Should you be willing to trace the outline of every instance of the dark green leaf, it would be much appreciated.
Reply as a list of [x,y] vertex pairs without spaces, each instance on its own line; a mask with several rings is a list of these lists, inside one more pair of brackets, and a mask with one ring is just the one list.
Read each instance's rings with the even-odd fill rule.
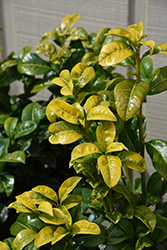
[[153,62],[151,58],[149,57],[145,57],[147,58],[143,58],[140,66],[141,77],[142,77],[144,81],[149,78],[152,72],[153,68]]
[[26,216],[22,214],[20,214],[17,218],[15,222],[13,222],[15,223],[11,225],[10,229],[10,233],[14,236],[15,236],[21,231],[25,229],[28,229],[29,228],[27,224],[27,223],[30,218],[29,216]]
[[22,121],[24,122],[20,122],[17,127],[16,133],[15,134],[14,139],[27,135],[31,133],[37,128],[37,124],[33,121]]
[[7,220],[9,211],[6,206],[4,206],[1,202],[0,204],[0,222],[5,222]]
[[7,154],[9,145],[10,143],[10,139],[8,138],[3,138],[5,139],[0,139],[0,157],[1,157]]
[[29,104],[23,109],[22,114],[22,118],[21,116],[22,121],[31,121],[29,120],[33,121],[38,125],[40,121],[40,114],[41,116],[40,105],[37,103],[31,103]]
[[160,67],[158,71],[156,71],[151,80],[150,85],[149,91],[148,94],[151,95],[157,94],[167,90],[167,66],[165,66],[161,68]]
[[156,172],[152,174],[147,183],[147,190],[150,194],[155,195],[157,196],[158,192],[161,188],[163,184],[163,179],[159,173],[157,172]]
[[167,180],[167,142],[163,140],[161,140],[155,139],[157,140],[153,140],[146,143],[146,147],[147,151],[150,156],[154,167],[161,176],[166,180]]
[[3,171],[0,175],[0,193],[5,192],[7,196],[10,196],[13,190],[14,186],[14,176],[13,176],[8,173],[4,172]]
[[19,62],[17,68],[18,72],[22,74],[32,75],[36,75],[45,74],[51,71],[52,71],[52,67],[49,64],[49,63],[41,59],[38,55],[30,53],[27,53]]

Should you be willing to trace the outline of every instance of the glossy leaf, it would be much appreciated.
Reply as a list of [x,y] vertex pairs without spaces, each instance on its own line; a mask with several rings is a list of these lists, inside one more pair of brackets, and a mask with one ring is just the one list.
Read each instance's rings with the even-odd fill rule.
[[12,117],[10,117],[6,119],[4,124],[4,128],[7,135],[11,140],[14,136],[16,127],[17,126],[18,118]]
[[28,217],[24,215],[20,214],[17,218],[15,222],[14,223],[10,228],[10,233],[14,236],[15,236],[21,231],[25,229],[29,229],[29,227],[27,225]]
[[69,30],[82,15],[76,13],[74,14],[68,15],[62,20],[60,28],[61,28],[61,30],[64,34],[69,31]]
[[166,150],[167,146],[167,142],[163,140],[160,140],[156,139],[158,140],[153,140],[146,143],[146,147],[147,151],[150,156],[154,167],[161,176],[166,180],[167,180],[167,152]]
[[100,96],[95,95],[91,95],[86,101],[84,105],[84,108],[87,114],[93,107],[95,107],[100,104],[103,100]]
[[5,172],[1,172],[0,175],[0,193],[1,193],[5,192],[8,198],[10,196],[13,191],[14,187],[14,176],[10,174]]
[[48,62],[45,61],[41,59],[38,55],[30,53],[27,53],[19,62],[17,68],[18,72],[22,74],[33,75],[38,75],[45,74],[51,71],[52,69]]
[[114,187],[113,186],[113,190],[123,195],[128,202],[134,206],[135,206],[136,201],[135,200],[133,193],[125,186],[119,183]]
[[70,33],[66,40],[74,41],[78,40],[85,41],[83,40],[88,40],[88,35],[86,30],[82,27],[76,27],[72,29],[71,28]]
[[53,211],[51,203],[44,201],[40,203],[37,209],[38,211],[48,214],[48,215],[53,216]]
[[49,103],[46,108],[46,116],[47,118],[51,123],[56,122],[56,115],[52,110],[52,106],[54,106],[54,104],[57,99],[54,99],[50,102]]
[[113,113],[108,107],[100,105],[99,105],[95,107],[94,107],[88,112],[87,116],[87,120],[100,120],[113,121],[117,121],[117,119]]
[[0,157],[1,157],[7,154],[9,145],[10,143],[10,139],[8,138],[3,138],[5,139],[0,139]]
[[38,92],[50,87],[53,86],[52,82],[49,80],[44,79],[40,79],[40,81],[36,80],[36,82],[33,87],[31,91],[31,93],[38,93]]
[[118,224],[123,230],[123,231],[127,232],[126,233],[129,237],[133,237],[134,233],[134,229],[132,225],[128,219],[121,218],[121,219]]
[[152,40],[147,40],[147,41],[140,43],[147,46],[150,48],[150,55],[153,53],[154,49],[155,42]]
[[60,225],[66,223],[66,218],[64,214],[61,210],[57,208],[53,208],[53,216],[47,215],[49,214],[41,213],[39,216],[40,219],[44,222],[48,224],[56,225]]
[[66,121],[59,121],[61,122],[54,123],[49,126],[48,130],[51,135],[49,138],[50,143],[55,144],[69,144],[74,142],[81,138],[83,135],[83,133],[79,126],[65,122]]
[[21,119],[23,122],[28,121],[33,121],[38,125],[39,125],[40,119],[40,105],[37,103],[31,103],[29,104],[23,109]]
[[135,82],[132,80],[126,80],[117,84],[114,90],[115,102],[115,106],[116,104],[117,111],[122,120],[126,121],[133,117],[136,113],[142,104],[148,92],[149,88],[149,87],[146,83],[141,81],[139,82]]
[[97,35],[95,41],[96,46],[99,48],[101,48],[103,44],[105,39],[105,34],[111,29],[107,27],[104,28],[102,28]]
[[154,47],[154,53],[157,54],[167,54],[167,43],[161,43],[155,46]]
[[108,212],[107,211],[106,216],[109,220],[115,224],[117,224],[120,220],[122,216],[121,212],[117,210],[116,210],[112,212]]
[[18,201],[28,208],[29,209],[35,212],[37,207],[36,206],[34,202],[25,194],[23,192],[23,194],[16,196],[17,201]]
[[11,250],[8,245],[7,246],[4,242],[0,241],[0,249],[3,250]]
[[68,195],[76,186],[82,178],[81,177],[77,177],[78,176],[74,177],[71,177],[64,181],[61,185],[58,192],[59,192],[59,198],[61,203],[66,199]]
[[99,147],[102,152],[105,152],[107,147],[114,141],[116,133],[116,130],[113,122],[105,121],[104,122],[98,125],[96,132],[97,139]]
[[99,167],[104,180],[107,186],[110,188],[114,187],[118,182],[121,176],[121,167],[122,165],[120,160],[117,156],[107,155],[109,156],[103,155],[101,155],[98,159],[98,165]]
[[39,43],[35,48],[36,53],[40,54],[44,54],[45,56],[50,57],[56,52],[56,48],[54,44],[50,42],[46,41],[43,41]]
[[53,234],[55,230],[55,227],[53,226],[47,226],[43,228],[42,228],[37,235],[34,243],[35,247],[38,248],[52,241],[53,237]]
[[154,172],[150,177],[148,180],[147,185],[147,191],[151,194],[157,196],[158,194],[158,192],[162,187],[164,180],[161,175],[157,172]]
[[76,87],[80,89],[81,88],[82,88],[89,82],[93,79],[95,78],[95,72],[93,67],[88,67],[87,64],[85,64],[81,62],[81,63],[76,64],[73,68],[71,72],[71,77],[74,82],[76,82]]
[[38,193],[39,193],[55,202],[58,203],[58,198],[57,194],[54,190],[49,187],[41,185],[40,185],[38,186],[37,186],[34,188],[32,190]]
[[119,41],[114,41],[109,43],[108,43],[102,47],[102,48],[99,55],[99,64],[102,66],[110,66],[115,65],[121,62],[127,58],[134,54],[134,51],[124,43]]
[[13,250],[21,250],[32,241],[34,240],[37,234],[38,233],[34,230],[30,229],[26,229],[24,230],[23,230],[17,234],[17,235],[13,242]]
[[119,154],[119,158],[121,159],[122,163],[122,165],[129,168],[137,171],[141,173],[144,172],[145,172],[146,168],[146,163],[143,157],[135,152],[129,151],[124,151]]
[[3,223],[7,221],[9,215],[9,211],[7,207],[1,203],[0,206],[0,222]]
[[148,94],[151,95],[157,94],[167,90],[167,66],[165,66],[163,67],[158,69],[153,76],[150,83],[150,88]]
[[134,37],[132,33],[131,35],[131,30],[129,31],[124,29],[120,27],[116,27],[118,28],[112,29],[107,33],[107,35],[111,35],[123,38],[125,38],[125,39],[130,41],[131,43],[135,44],[136,41],[135,36]]
[[135,248],[137,250],[141,250],[146,247],[147,249],[147,247],[151,247],[153,244],[153,243],[149,237],[148,236],[144,236],[144,237],[139,238],[136,243]]
[[72,105],[69,104],[64,101],[63,101],[59,99],[55,99],[53,104],[51,106],[50,104],[50,109],[58,116],[68,122],[74,124],[80,124],[80,120],[83,120],[84,118],[82,112],[77,108]]
[[66,70],[61,71],[60,75],[58,76],[60,77],[55,78],[51,81],[52,83],[62,87],[61,91],[60,91],[62,95],[72,95],[73,93],[73,84],[71,80],[71,75],[69,71],[69,70],[66,69]]
[[11,203],[8,207],[9,209],[13,208],[17,210],[17,212],[27,214],[33,214],[33,211],[29,209],[20,202],[18,201]]
[[52,240],[52,244],[51,242],[52,245],[59,241],[67,235],[70,233],[66,230],[66,229],[62,227],[58,227],[54,233],[54,236]]
[[149,57],[144,58],[142,59],[140,67],[141,77],[145,79],[149,78],[152,72],[153,68],[153,62],[151,58]]
[[14,162],[12,163],[16,162],[25,164],[26,155],[25,154],[23,151],[14,151],[13,153],[9,153],[4,156],[0,159],[0,162]]
[[147,227],[148,228],[153,232],[155,228],[157,222],[156,217],[152,211],[147,207],[143,205],[141,205],[134,208],[134,216],[143,222]]
[[96,235],[100,234],[101,231],[98,225],[94,223],[86,221],[87,220],[82,220],[75,222],[72,227],[72,234],[91,234]]
[[30,120],[28,121],[24,121],[19,123],[17,126],[15,133],[14,139],[16,139],[20,137],[25,136],[33,132],[37,127],[37,126],[36,122]]
[[81,195],[75,195],[72,194],[68,195],[68,197],[63,201],[63,205],[68,209],[69,209],[76,206],[80,203],[84,201]]
[[85,143],[81,144],[75,147],[72,152],[71,155],[71,159],[70,164],[71,164],[76,160],[82,157],[92,154],[96,153],[101,154],[101,152],[97,146],[91,143]]
[[114,142],[110,144],[109,144],[106,150],[107,155],[109,153],[125,150],[129,150],[123,145],[125,144],[118,142]]
[[19,57],[21,59],[23,58],[27,55],[25,54],[29,54],[31,51],[33,47],[34,46],[25,46],[20,50]]
[[60,208],[66,217],[66,220],[65,225],[68,231],[71,229],[72,223],[72,217],[70,213],[66,207],[67,206],[62,205],[61,207],[60,205]]
[[141,22],[137,24],[134,24],[130,25],[127,27],[127,31],[131,33],[135,39],[135,43],[137,44],[138,40],[142,37],[143,33],[143,23]]

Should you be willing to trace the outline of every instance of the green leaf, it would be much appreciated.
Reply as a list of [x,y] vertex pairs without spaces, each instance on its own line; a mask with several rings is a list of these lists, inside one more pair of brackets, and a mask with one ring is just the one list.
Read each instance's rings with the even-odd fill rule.
[[41,110],[40,109],[40,105],[37,103],[31,103],[27,105],[25,105],[27,106],[23,109],[21,119],[23,122],[28,121],[33,121],[38,125],[39,125],[40,119]]
[[83,114],[80,110],[72,105],[69,104],[64,101],[63,101],[59,99],[54,99],[54,103],[53,101],[50,105],[50,109],[58,116],[68,122],[74,124],[80,124],[80,120],[82,120],[84,119]]
[[18,64],[16,60],[9,60],[5,61],[5,62],[1,64],[1,68],[4,72],[6,69],[7,68],[12,67],[17,65]]
[[75,176],[76,177],[71,177],[64,181],[61,185],[58,192],[59,192],[59,198],[61,204],[65,199],[66,199],[68,195],[76,186],[82,178],[83,177],[79,177]]
[[8,208],[1,203],[0,206],[0,223],[3,222],[4,223],[8,218],[9,212]]
[[52,245],[56,243],[62,239],[63,238],[71,232],[68,232],[65,228],[61,227],[58,227],[54,233],[54,236],[52,240]]
[[142,104],[148,92],[149,88],[149,87],[146,83],[141,81],[137,82],[134,81],[129,79],[121,82],[117,84],[114,90],[115,102],[116,108],[118,113],[122,120],[126,121],[133,117],[136,113]]
[[29,54],[33,47],[34,46],[25,46],[20,50],[19,57],[20,59],[24,58],[27,54]]
[[10,196],[13,191],[14,187],[14,176],[10,174],[5,172],[1,172],[0,175],[0,193],[4,192],[4,190],[8,198]]
[[37,55],[32,53],[27,53],[19,62],[17,68],[18,72],[22,74],[33,75],[38,75],[45,74],[51,71],[52,71],[52,67],[49,64],[49,63],[43,60]]
[[72,207],[76,206],[80,203],[84,201],[81,195],[76,195],[70,194],[72,195],[68,195],[68,197],[63,201],[63,205],[68,209],[72,208]]
[[26,229],[30,228],[27,226],[28,218],[29,217],[22,214],[20,214],[17,218],[15,222],[14,223],[10,228],[10,233],[14,236],[15,236],[21,231],[25,229]]
[[32,189],[34,191],[43,195],[43,196],[48,198],[57,203],[58,203],[58,198],[57,194],[54,190],[49,187],[41,185],[38,186]]
[[158,172],[154,172],[150,177],[148,180],[147,185],[147,190],[150,194],[155,195],[157,196],[158,192],[161,188],[163,184],[163,180],[164,181],[160,174]]
[[165,67],[160,68],[154,73],[152,77],[149,85],[150,85],[149,91],[148,94],[149,95],[159,94],[160,93],[167,90],[167,66],[163,66]]
[[151,247],[153,244],[154,243],[150,240],[149,236],[146,236],[139,238],[136,243],[135,248],[137,250],[141,250],[146,247],[147,249],[147,247]]
[[163,140],[161,140],[155,139],[157,140],[153,140],[146,143],[146,147],[147,151],[150,156],[154,167],[161,176],[166,180],[167,180],[167,146],[167,142]]
[[93,67],[88,67],[88,65],[81,62],[81,63],[76,64],[73,68],[71,72],[71,77],[75,84],[73,84],[77,87],[75,88],[82,88],[89,82],[95,78],[95,72]]
[[72,234],[90,234],[97,235],[101,233],[101,231],[98,225],[94,223],[86,221],[87,220],[82,220],[75,222],[72,227]]
[[136,206],[134,209],[134,216],[143,222],[147,227],[147,228],[151,230],[151,232],[153,232],[155,228],[157,222],[156,217],[152,211],[147,207],[143,205],[139,205],[141,206]]
[[32,230],[33,229],[37,231],[41,230],[44,226],[44,223],[37,217],[34,218],[27,221],[28,228],[29,226]]
[[104,45],[101,50],[99,56],[99,64],[102,66],[110,66],[115,65],[121,62],[127,58],[134,54],[134,51],[126,44],[122,42],[118,41],[112,41],[114,42],[110,42]]
[[39,43],[35,48],[36,53],[41,54],[43,54],[48,57],[51,57],[56,51],[57,50],[54,44],[50,42],[46,41],[43,41]]
[[61,25],[60,27],[63,34],[67,34],[65,33],[69,31],[69,30],[82,15],[76,13],[74,14],[68,15],[62,20]]
[[37,235],[34,243],[35,247],[38,248],[52,241],[53,237],[53,234],[55,230],[55,227],[53,226],[47,226],[43,228],[42,228]]
[[66,121],[59,121],[61,122],[54,123],[49,126],[48,130],[51,135],[49,138],[50,143],[55,144],[70,144],[76,141],[82,137],[83,135],[83,133],[79,126],[65,122]]
[[18,118],[12,117],[8,117],[10,118],[7,118],[4,124],[4,128],[7,135],[11,140],[14,136],[16,127],[17,126]]
[[145,57],[147,58],[143,58],[141,62],[140,68],[141,76],[144,80],[145,79],[149,78],[152,72],[153,68],[153,62],[151,58],[149,57]]
[[101,152],[97,146],[93,144],[88,142],[89,143],[83,143],[79,145],[74,148],[71,154],[71,157],[70,166],[73,165],[74,162],[78,159],[82,157],[87,156],[91,154],[101,154]]
[[109,220],[115,224],[117,224],[120,220],[122,216],[121,212],[117,210],[116,210],[112,212],[108,212],[107,211],[106,216]]
[[123,195],[128,202],[133,206],[135,206],[136,200],[135,202],[135,198],[132,192],[125,186],[119,183],[114,187],[113,186],[113,190]]
[[16,139],[20,137],[25,136],[33,132],[37,127],[37,126],[36,122],[29,120],[30,121],[26,121],[20,122],[17,126],[17,127],[15,131],[15,134],[14,139]]
[[128,219],[121,218],[121,219],[118,224],[126,233],[130,238],[133,237],[134,233],[134,229],[132,225]]
[[96,46],[100,49],[102,46],[104,42],[106,37],[105,38],[105,34],[111,29],[107,27],[105,27],[101,29],[97,35],[95,41]]
[[23,230],[17,234],[17,235],[13,242],[13,250],[21,250],[31,242],[34,240],[37,234],[38,233],[34,230],[30,229],[25,229]]
[[123,166],[137,171],[141,173],[144,172],[145,172],[146,168],[146,163],[143,157],[135,152],[129,151],[124,151],[119,154],[119,158],[121,159],[122,163]]
[[48,88],[54,85],[52,84],[51,80],[41,79],[38,81],[37,79],[35,82],[35,84],[34,84],[30,93],[38,93],[40,91],[45,90],[43,89]]
[[24,152],[22,151],[14,151],[13,153],[9,153],[4,156],[0,159],[0,162],[14,162],[12,163],[16,162],[25,164],[26,156]]
[[7,154],[9,145],[10,143],[10,139],[8,138],[3,138],[5,139],[0,139],[0,157],[2,157]]
[[114,187],[118,182],[121,176],[121,167],[122,165],[120,160],[117,156],[107,155],[109,156],[103,155],[101,155],[98,159],[98,165],[99,167],[104,180],[107,186],[110,188]]

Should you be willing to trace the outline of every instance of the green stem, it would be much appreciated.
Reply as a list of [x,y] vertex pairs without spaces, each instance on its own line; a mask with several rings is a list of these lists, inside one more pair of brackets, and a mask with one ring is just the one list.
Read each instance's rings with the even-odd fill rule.
[[130,189],[133,193],[133,188],[131,182],[131,181],[127,167],[124,167],[124,168],[126,175],[127,181]]

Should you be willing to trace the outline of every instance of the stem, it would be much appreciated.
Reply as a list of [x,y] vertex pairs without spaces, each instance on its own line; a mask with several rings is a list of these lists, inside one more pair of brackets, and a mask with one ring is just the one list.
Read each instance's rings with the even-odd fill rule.
[[[140,153],[143,158],[144,158],[144,144],[145,144],[143,132],[143,128],[142,111],[142,104],[139,110],[139,116],[138,114],[139,123],[139,128],[140,144]],[[140,67],[141,63],[140,52],[140,48],[137,47],[136,50],[136,67],[137,81],[140,81],[141,77],[140,76]],[[145,172],[143,173],[141,173],[142,189],[142,204],[145,204],[146,196],[146,187]]]
[[127,167],[124,167],[124,168],[126,175],[127,181],[130,189],[133,193],[133,188],[131,182],[131,181]]

